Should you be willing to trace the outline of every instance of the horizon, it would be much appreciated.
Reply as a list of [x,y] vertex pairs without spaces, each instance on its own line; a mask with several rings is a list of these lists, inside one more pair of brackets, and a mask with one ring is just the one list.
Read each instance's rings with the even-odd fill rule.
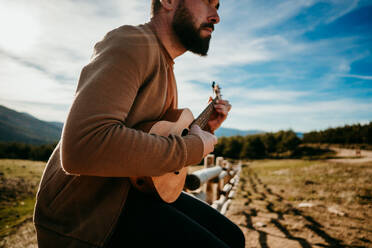
[[[314,132],[322,131],[332,128],[341,128],[345,126],[345,125],[340,126],[328,127],[324,129],[306,131],[287,129],[282,129],[274,131],[265,130],[259,129],[244,129],[225,127],[219,127],[225,129],[229,129],[240,132],[252,132],[273,133],[281,131],[290,131],[290,130],[296,133],[304,134],[306,133],[316,131]],[[64,122],[58,121],[51,121],[40,119],[27,112],[22,112],[15,110],[3,105],[0,105],[0,107],[4,107],[11,110],[11,111],[15,111],[20,114],[25,114],[30,116],[40,121],[51,123],[58,123],[64,125]],[[370,122],[364,123],[359,123],[345,124],[348,125],[368,125],[371,121]],[[251,135],[256,135],[254,134],[248,134]],[[219,130],[218,128],[217,132]]]
[[[302,0],[237,2],[227,0],[221,2],[220,12],[221,22],[215,26],[208,57],[204,58],[188,53],[175,60],[175,74],[178,86],[179,108],[189,107],[196,117],[205,106],[211,93],[210,84],[213,80],[220,84],[223,96],[231,102],[232,110],[223,127],[244,130],[260,130],[270,132],[292,129],[297,132],[309,132],[348,125],[369,123],[372,119],[372,30],[369,25],[372,21],[372,1],[367,0],[339,1]],[[128,1],[110,0],[105,2],[84,0],[78,2],[71,0],[53,2],[21,0],[3,3],[0,12],[0,26],[3,36],[0,42],[0,104],[14,110],[27,113],[41,120],[64,122],[73,99],[81,69],[88,63],[94,46],[108,31],[125,24],[135,25],[147,22],[150,17],[150,3],[146,1]]]

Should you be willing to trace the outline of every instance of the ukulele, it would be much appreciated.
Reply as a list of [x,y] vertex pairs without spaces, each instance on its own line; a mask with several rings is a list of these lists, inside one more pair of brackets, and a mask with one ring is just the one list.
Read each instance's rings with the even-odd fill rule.
[[[176,109],[168,111],[164,116],[163,120],[156,122],[149,122],[138,128],[146,132],[164,136],[167,136],[171,134],[184,136],[188,134],[190,127],[194,124],[198,125],[201,129],[205,129],[211,114],[214,108],[213,106],[216,101],[217,100],[221,99],[220,88],[214,81],[212,87],[216,96],[195,120],[192,113],[188,108],[182,109]],[[174,202],[179,196],[183,190],[187,173],[187,167],[183,167],[181,170],[173,172],[167,173],[161,176],[151,177],[130,177],[130,181],[135,188],[142,192],[151,193],[159,197],[164,201],[168,203]]]

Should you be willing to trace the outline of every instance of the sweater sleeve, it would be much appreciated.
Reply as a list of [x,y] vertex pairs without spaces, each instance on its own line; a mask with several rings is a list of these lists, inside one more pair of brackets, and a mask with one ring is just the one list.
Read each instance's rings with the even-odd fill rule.
[[176,135],[165,137],[154,134],[149,134],[126,126],[126,119],[141,86],[152,69],[149,64],[152,51],[148,39],[132,30],[128,30],[127,35],[123,37],[122,32],[113,31],[95,46],[95,53],[90,63],[84,67],[81,73],[76,94],[64,127],[61,140],[61,155],[62,167],[67,173],[83,175],[111,177],[146,176],[157,176],[180,169],[185,166],[197,163],[202,159],[203,149],[203,144],[200,138],[194,134],[183,137]]

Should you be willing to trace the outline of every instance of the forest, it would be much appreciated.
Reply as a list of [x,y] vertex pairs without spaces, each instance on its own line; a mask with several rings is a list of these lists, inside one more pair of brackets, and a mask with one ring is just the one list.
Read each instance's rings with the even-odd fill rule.
[[[321,131],[312,131],[304,134],[301,140],[293,130],[280,131],[273,133],[266,133],[254,135],[225,137],[220,137],[213,153],[217,156],[221,156],[234,159],[252,159],[275,158],[295,158],[307,155],[313,155],[319,151],[314,148],[305,147],[308,144],[335,144],[343,146],[356,144],[362,149],[371,147],[372,143],[372,121],[364,125],[358,124],[350,125],[346,125],[342,127],[331,128]],[[47,161],[54,149],[57,143],[46,145],[33,145],[13,142],[9,143],[5,142],[0,142],[0,158],[25,159],[39,161]]]
[[311,143],[332,144],[349,145],[353,144],[357,144],[372,145],[372,121],[367,124],[363,125],[359,124],[350,125],[346,125],[342,127],[331,128],[321,131],[315,131],[309,132],[304,134],[303,141],[305,143]]
[[57,144],[57,143],[45,145],[34,145],[22,143],[10,142],[0,142],[0,158],[17,159],[21,159],[39,161],[47,161]]
[[214,154],[217,156],[221,156],[229,158],[238,159],[256,159],[272,157],[276,157],[280,154],[285,154],[289,155],[302,143],[301,139],[297,137],[296,133],[291,130],[286,131],[281,131],[274,133],[267,133],[255,135],[242,136],[224,137],[219,138],[218,143],[215,147]]

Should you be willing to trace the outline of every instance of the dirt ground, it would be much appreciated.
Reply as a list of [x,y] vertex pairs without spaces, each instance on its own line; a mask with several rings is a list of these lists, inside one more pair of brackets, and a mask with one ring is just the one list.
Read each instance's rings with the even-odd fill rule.
[[371,162],[372,160],[372,151],[362,150],[357,150],[338,148],[332,148],[332,150],[336,151],[336,156],[340,158],[336,158],[328,160],[329,161],[333,162],[348,163],[360,163]]
[[[303,186],[296,181],[300,176],[291,174],[288,168],[269,172],[258,170],[259,166],[248,166],[245,170],[246,174],[242,176],[238,195],[226,215],[243,230],[246,238],[246,248],[279,248],[284,247],[288,248],[333,247],[372,247],[372,201],[371,197],[372,151],[362,151],[362,158],[351,158],[356,155],[354,150],[337,149],[337,155],[342,158],[325,161],[321,163],[313,162],[301,169],[303,178],[311,178],[311,180],[303,180]],[[317,180],[321,182],[328,179],[330,184],[322,183],[317,184]],[[313,175],[318,173],[323,175]],[[270,174],[275,174],[277,178]]]
[[0,247],[3,248],[38,248],[37,243],[35,230],[32,221],[29,219],[21,225],[20,224],[19,228],[16,233],[13,234],[4,238],[4,240],[0,241]]
[[[355,248],[364,247],[372,247],[372,223],[369,223],[372,218],[372,206],[370,198],[367,199],[367,204],[357,205],[352,204],[353,198],[349,198],[351,202],[345,205],[327,201],[327,196],[324,192],[325,197],[309,201],[305,199],[292,199],[293,195],[300,194],[300,189],[293,188],[290,183],[278,186],[251,168],[246,167],[247,174],[242,175],[237,196],[233,201],[226,215],[243,230],[246,238],[246,248],[286,248],[335,247]],[[20,225],[16,232],[0,241],[0,248],[37,248],[35,232],[30,219]],[[355,158],[355,150],[336,149],[338,158],[328,161],[335,164],[343,163],[348,164],[358,164],[372,161],[372,151],[361,151],[361,157]],[[363,167],[372,175],[372,162]],[[304,182],[310,184],[311,188],[317,190],[316,194],[320,195],[318,188],[312,185],[314,181]],[[285,173],[285,169],[276,172],[279,178],[280,173]],[[350,194],[350,192],[345,192],[341,194]]]

